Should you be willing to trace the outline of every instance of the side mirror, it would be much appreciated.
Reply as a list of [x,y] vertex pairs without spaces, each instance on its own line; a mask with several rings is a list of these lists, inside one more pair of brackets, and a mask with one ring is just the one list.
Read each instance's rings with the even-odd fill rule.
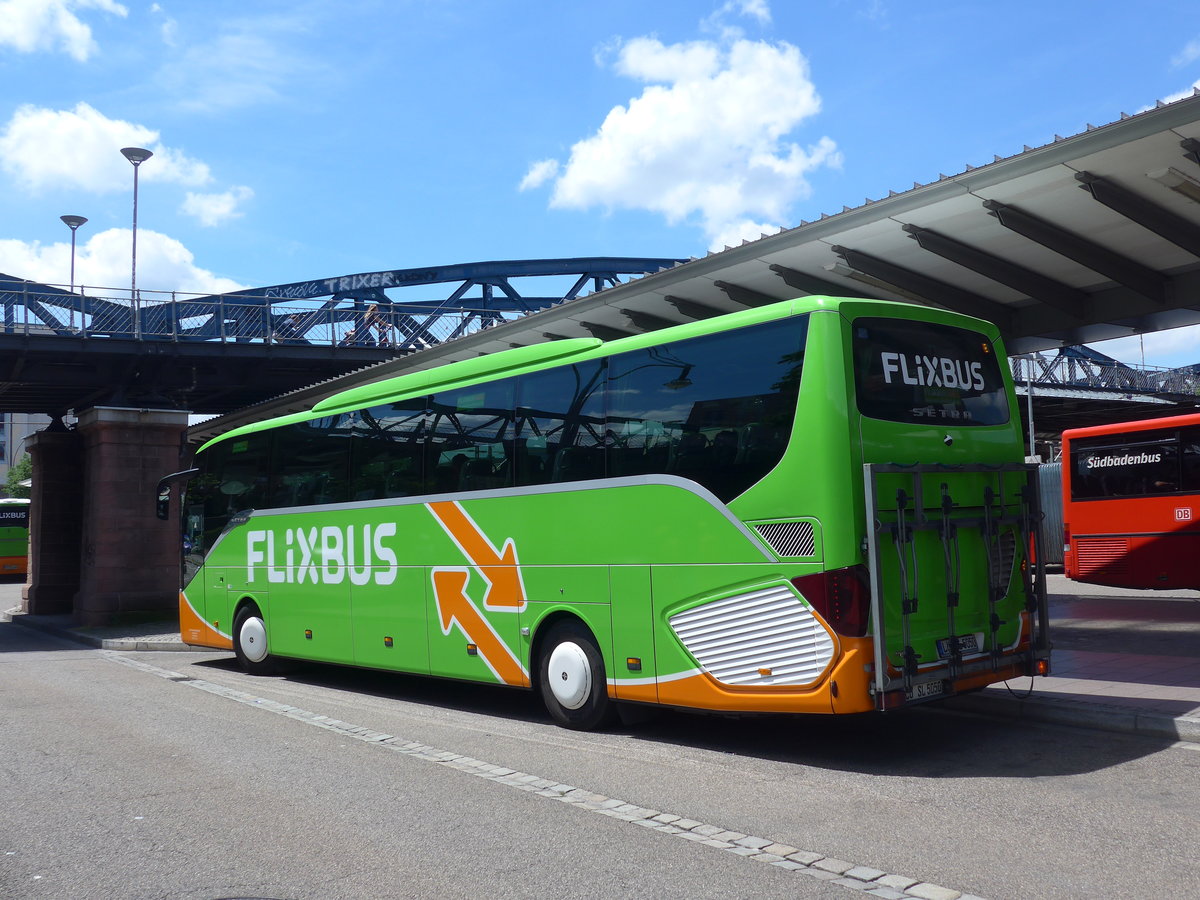
[[185,482],[199,473],[198,467],[166,475],[158,482],[156,504],[156,514],[157,518],[164,521],[170,519],[170,495],[173,484],[178,481]]

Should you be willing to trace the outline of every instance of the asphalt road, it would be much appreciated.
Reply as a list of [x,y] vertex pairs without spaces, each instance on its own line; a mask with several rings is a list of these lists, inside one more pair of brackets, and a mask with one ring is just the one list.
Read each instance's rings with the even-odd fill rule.
[[103,898],[616,897],[852,897],[851,889],[692,839],[608,816],[513,783],[506,770],[556,784],[864,867],[988,898],[1189,896],[1200,884],[1200,752],[1195,748],[1097,732],[996,721],[921,708],[895,716],[846,719],[721,718],[669,713],[652,722],[603,734],[577,734],[553,726],[528,694],[500,689],[318,666],[300,666],[284,677],[254,678],[241,674],[226,654],[126,653],[88,649],[8,624],[0,628],[0,897]]

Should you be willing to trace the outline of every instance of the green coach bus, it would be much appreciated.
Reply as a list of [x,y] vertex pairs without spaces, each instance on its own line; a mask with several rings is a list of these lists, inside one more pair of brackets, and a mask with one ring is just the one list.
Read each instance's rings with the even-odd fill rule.
[[9,576],[26,575],[28,570],[29,526],[30,500],[21,498],[0,498],[0,575]]
[[168,517],[172,480],[186,480],[181,633],[189,644],[232,650],[249,673],[269,672],[280,658],[312,660],[532,688],[558,722],[572,728],[600,728],[623,701],[726,712],[845,713],[890,709],[1050,670],[1044,576],[1028,557],[1040,514],[1035,470],[1023,462],[1021,427],[1003,348],[994,325],[950,312],[884,301],[807,297],[612,341],[564,338],[409,373],[328,396],[306,411],[234,429],[200,447],[193,470],[164,478],[159,514]]

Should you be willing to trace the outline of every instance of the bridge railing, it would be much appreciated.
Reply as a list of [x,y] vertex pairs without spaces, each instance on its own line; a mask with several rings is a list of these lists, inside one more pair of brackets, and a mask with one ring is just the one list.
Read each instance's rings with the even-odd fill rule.
[[1031,381],[1035,390],[1039,386],[1112,391],[1124,393],[1194,395],[1200,394],[1200,375],[1194,367],[1172,368],[1127,365],[1120,363],[1105,363],[1074,357],[1034,354],[1011,357],[1010,362],[1014,380],[1020,388]]
[[74,293],[59,287],[0,281],[4,334],[43,335],[89,339],[131,339],[153,341],[204,341],[234,343],[268,343],[323,346],[383,347],[405,352],[431,346],[515,317],[515,313],[468,309],[439,309],[436,303],[281,301],[276,298],[247,295],[228,297],[171,292],[141,291],[135,300],[113,289],[79,288]]

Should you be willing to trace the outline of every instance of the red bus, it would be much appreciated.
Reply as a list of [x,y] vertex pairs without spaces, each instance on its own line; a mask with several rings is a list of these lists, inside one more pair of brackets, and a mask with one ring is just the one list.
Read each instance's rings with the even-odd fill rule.
[[1063,434],[1062,469],[1065,575],[1077,581],[1131,588],[1176,589],[1200,589],[1200,413],[1181,416],[1068,430]]

